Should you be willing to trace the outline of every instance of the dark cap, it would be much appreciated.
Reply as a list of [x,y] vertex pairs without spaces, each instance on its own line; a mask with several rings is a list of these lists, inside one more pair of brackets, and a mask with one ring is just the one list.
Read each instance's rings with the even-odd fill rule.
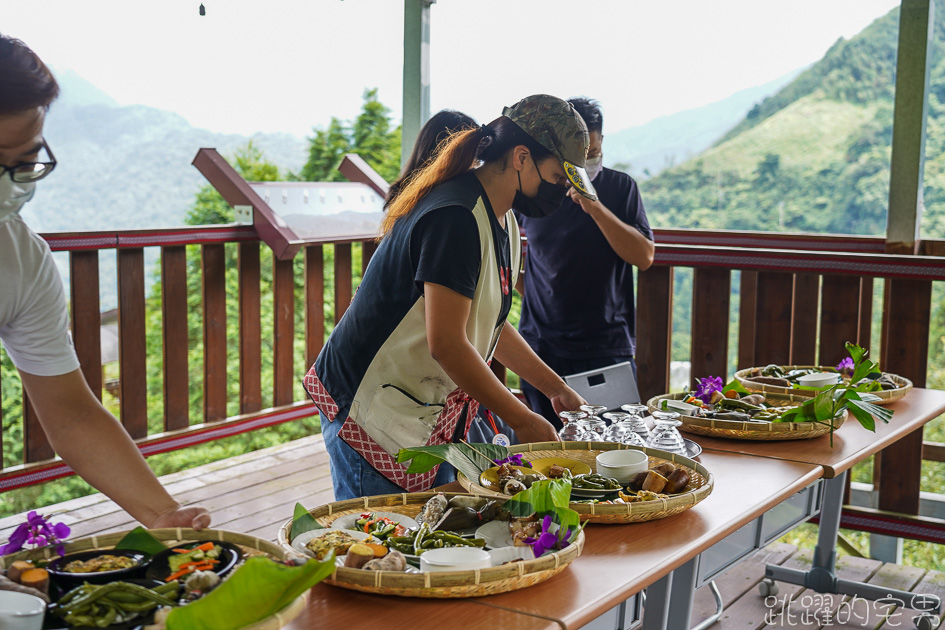
[[502,114],[514,122],[527,134],[559,159],[570,182],[582,195],[593,200],[597,199],[596,192],[585,170],[585,161],[589,145],[589,134],[585,122],[572,105],[566,101],[550,95],[540,94],[526,97],[511,107],[505,107]]

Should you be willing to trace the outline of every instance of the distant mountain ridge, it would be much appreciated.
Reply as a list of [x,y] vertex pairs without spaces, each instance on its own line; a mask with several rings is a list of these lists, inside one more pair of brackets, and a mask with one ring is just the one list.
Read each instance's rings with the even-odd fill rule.
[[[815,232],[880,235],[886,232],[899,13],[897,7],[848,40],[841,39],[818,61],[773,95],[760,102],[711,148],[649,180],[643,190],[652,225],[688,228]],[[945,238],[945,15],[937,11],[932,44],[926,147],[924,202],[922,233],[925,238]]]
[[47,115],[45,136],[58,161],[55,173],[38,184],[35,199],[24,207],[23,216],[37,232],[168,227],[181,225],[197,191],[207,180],[190,164],[200,147],[215,147],[225,156],[251,141],[264,151],[266,158],[283,168],[298,170],[307,158],[307,140],[284,134],[259,134],[249,137],[232,134],[220,134],[193,127],[180,115],[144,106],[119,106],[112,98],[73,72],[66,71],[58,75],[62,93]]
[[[700,153],[714,144],[734,126],[743,120],[749,110],[796,78],[804,70],[798,69],[766,83],[741,90],[722,100],[700,107],[678,112],[657,118],[644,124],[611,133],[605,128],[606,140],[604,146],[605,161],[608,166],[624,170],[637,178],[645,178],[657,175],[663,170],[683,162]],[[605,125],[607,112],[605,107]]]

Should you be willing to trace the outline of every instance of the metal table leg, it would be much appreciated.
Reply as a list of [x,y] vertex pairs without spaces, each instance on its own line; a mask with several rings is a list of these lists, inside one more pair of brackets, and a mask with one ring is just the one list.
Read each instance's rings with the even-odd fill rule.
[[643,611],[642,630],[665,630],[668,626],[668,616],[671,590],[673,579],[672,572],[646,588],[645,604]]
[[834,478],[825,480],[825,492],[819,525],[818,540],[814,553],[812,567],[809,571],[804,571],[768,564],[765,571],[766,578],[803,586],[821,593],[831,593],[857,596],[872,600],[883,600],[937,615],[942,611],[942,601],[937,596],[920,594],[877,586],[838,578],[835,573],[836,551],[836,540],[839,532],[845,482],[848,471]]
[[716,605],[716,610],[714,614],[707,618],[690,630],[705,630],[721,619],[724,609],[724,604],[719,590],[714,580],[707,583],[714,597]]

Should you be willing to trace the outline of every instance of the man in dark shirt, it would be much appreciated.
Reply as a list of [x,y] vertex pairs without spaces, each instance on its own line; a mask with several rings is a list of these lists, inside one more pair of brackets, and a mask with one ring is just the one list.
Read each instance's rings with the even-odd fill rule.
[[[541,358],[558,374],[569,375],[628,361],[635,367],[635,316],[632,265],[644,271],[652,264],[654,256],[653,237],[636,182],[624,173],[602,167],[602,115],[598,102],[584,98],[576,98],[569,101],[586,122],[591,135],[586,168],[600,199],[592,201],[572,189],[557,211],[544,218],[518,217],[527,239],[520,333]],[[531,385],[523,381],[522,389],[531,408],[560,428],[561,424],[548,400]]]

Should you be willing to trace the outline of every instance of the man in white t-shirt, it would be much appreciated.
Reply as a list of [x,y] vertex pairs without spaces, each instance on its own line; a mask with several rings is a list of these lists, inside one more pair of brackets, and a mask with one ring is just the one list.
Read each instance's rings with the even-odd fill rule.
[[67,311],[63,287],[47,244],[24,223],[18,212],[33,195],[37,182],[52,171],[56,162],[42,134],[46,111],[60,91],[54,77],[40,59],[24,43],[0,34],[0,339],[18,370],[26,391],[52,447],[73,470],[148,527],[183,527],[204,528],[210,524],[210,514],[202,507],[183,507],[165,491],[122,426],[100,403],[86,383],[68,333]]

